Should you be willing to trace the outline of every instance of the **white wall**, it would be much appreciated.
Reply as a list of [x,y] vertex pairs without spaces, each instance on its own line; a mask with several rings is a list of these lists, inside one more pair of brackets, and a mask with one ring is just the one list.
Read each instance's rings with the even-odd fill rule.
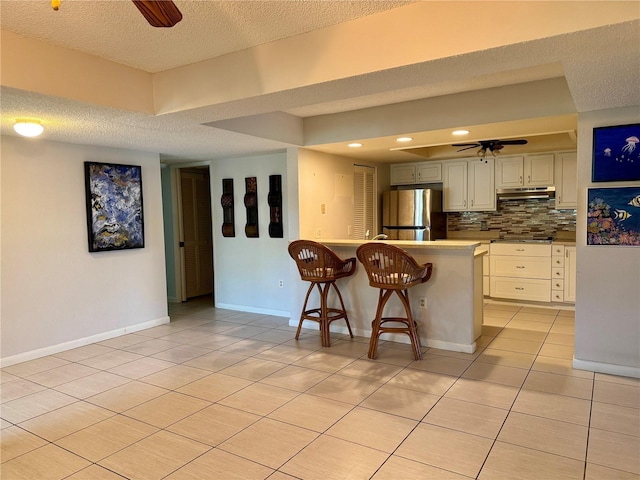
[[[290,258],[287,251],[289,226],[287,220],[288,211],[287,174],[287,154],[282,153],[268,155],[212,161],[211,174],[212,213],[214,241],[214,263],[215,303],[217,308],[224,308],[285,316],[289,316]],[[284,232],[284,238],[270,238],[268,231],[270,212],[267,197],[269,190],[269,175],[282,175]],[[246,212],[244,201],[246,177],[257,177],[259,234],[259,238],[247,238],[245,234]],[[220,202],[222,191],[222,180],[226,178],[232,178],[234,182],[234,195],[235,237],[223,237],[221,232],[222,218],[222,208]],[[285,283],[281,289],[278,283],[281,279]]]
[[586,233],[587,188],[594,187],[629,186],[640,185],[640,182],[592,183],[592,139],[594,127],[640,123],[640,109],[636,107],[625,108],[579,114],[578,147],[578,205],[577,228],[577,286],[574,366],[601,372],[635,376],[640,376],[640,247],[622,246],[586,246]]
[[[353,184],[354,160],[339,156],[331,155],[304,149],[300,149],[298,153],[298,166],[300,227],[299,238],[315,240],[319,238],[332,239],[345,239],[352,238],[348,233],[348,228],[353,222],[354,195]],[[324,204],[325,213],[321,212]]]
[[[1,148],[2,168],[1,317],[1,358],[4,366],[105,338],[168,321],[166,298],[160,171],[158,155],[125,150],[84,146],[3,136]],[[142,165],[144,206],[145,248],[122,251],[88,253],[83,161],[94,161]]]

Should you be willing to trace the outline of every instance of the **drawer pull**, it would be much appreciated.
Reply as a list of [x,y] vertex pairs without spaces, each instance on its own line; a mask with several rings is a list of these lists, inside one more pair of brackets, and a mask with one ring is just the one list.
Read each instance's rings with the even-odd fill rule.
[[517,290],[523,291],[524,289],[524,287],[515,287],[516,291]]
[[525,251],[525,249],[519,248],[515,250],[521,252]]
[[560,272],[556,272],[556,275],[560,275]]
[[526,267],[524,266],[516,266],[517,269],[523,269]]

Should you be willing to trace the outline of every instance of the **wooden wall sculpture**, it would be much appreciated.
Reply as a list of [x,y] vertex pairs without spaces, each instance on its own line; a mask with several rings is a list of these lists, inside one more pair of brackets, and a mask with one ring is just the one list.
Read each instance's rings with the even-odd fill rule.
[[247,177],[245,180],[246,192],[244,199],[247,215],[247,222],[245,228],[245,233],[248,238],[255,238],[259,237],[258,224],[258,209],[257,186],[257,181],[256,177]]
[[268,203],[270,207],[270,214],[269,235],[273,238],[283,238],[282,207],[282,186],[281,175],[269,175],[269,184]]
[[221,203],[223,210],[223,218],[222,233],[224,237],[235,237],[234,208],[233,179],[222,179],[223,193],[221,197]]

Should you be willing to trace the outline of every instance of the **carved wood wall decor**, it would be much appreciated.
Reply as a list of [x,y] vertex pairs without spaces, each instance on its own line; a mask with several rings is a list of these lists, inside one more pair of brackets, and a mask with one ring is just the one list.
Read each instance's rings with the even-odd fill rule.
[[283,238],[282,206],[282,184],[281,175],[269,175],[269,184],[268,203],[270,207],[270,214],[269,235],[273,238]]
[[223,216],[222,233],[224,237],[235,237],[234,208],[233,179],[222,179],[223,193],[221,197],[221,203],[223,210]]
[[248,238],[255,238],[259,237],[258,224],[258,209],[257,186],[257,181],[256,177],[247,177],[245,180],[246,192],[244,199],[247,215],[247,222],[245,228],[245,233]]

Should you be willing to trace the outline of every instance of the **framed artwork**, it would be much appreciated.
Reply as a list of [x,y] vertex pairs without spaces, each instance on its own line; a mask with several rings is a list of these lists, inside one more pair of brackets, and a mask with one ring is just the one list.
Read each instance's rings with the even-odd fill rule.
[[245,177],[245,183],[246,193],[244,197],[244,201],[246,209],[247,221],[245,228],[246,237],[251,238],[259,238],[258,217],[258,208],[257,185],[257,177]]
[[85,178],[88,236],[89,251],[94,252],[140,248],[144,247],[143,199],[142,187],[141,166],[85,162]]
[[269,236],[272,238],[283,238],[282,207],[282,179],[281,175],[269,175],[269,184],[268,203],[270,210]]
[[615,245],[640,246],[640,186],[636,187],[602,188],[588,188],[587,211],[587,245]]
[[592,182],[629,181],[640,180],[640,124],[625,125],[594,128],[593,133],[593,157]]
[[223,210],[223,216],[222,235],[225,237],[235,237],[234,205],[234,201],[233,178],[228,178],[226,179],[222,179],[223,193],[221,197],[221,203]]

